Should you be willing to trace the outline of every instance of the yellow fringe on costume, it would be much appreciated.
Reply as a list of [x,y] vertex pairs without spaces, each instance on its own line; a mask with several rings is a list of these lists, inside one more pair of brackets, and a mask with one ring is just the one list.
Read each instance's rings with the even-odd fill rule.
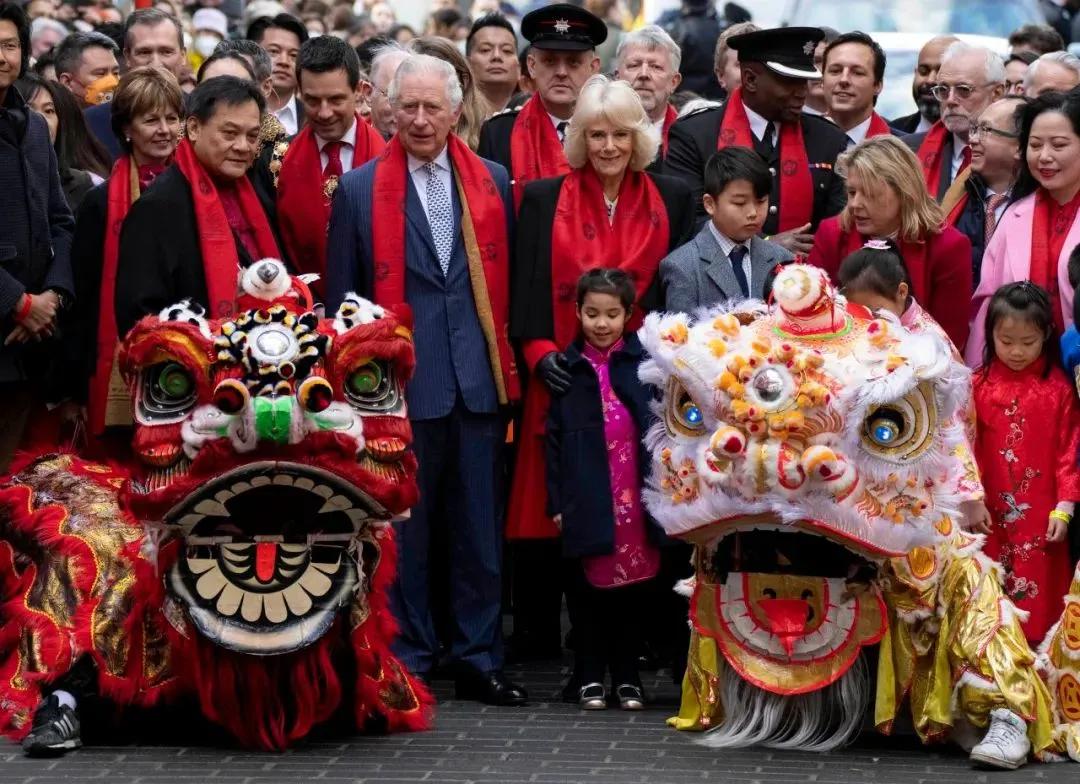
[[680,730],[703,731],[713,727],[723,718],[723,707],[720,701],[719,688],[720,669],[723,665],[715,640],[692,629],[686,670],[683,679],[679,715],[666,720],[668,725]]
[[[1023,634],[1017,609],[1003,596],[999,567],[979,552],[980,539],[962,534],[937,550],[926,549],[890,563],[891,586],[883,593],[890,612],[889,630],[880,648],[875,724],[887,734],[905,696],[909,699],[915,729],[923,741],[943,740],[953,726],[954,716],[961,715],[976,727],[987,727],[990,710],[1005,706],[1028,721],[1028,736],[1036,753],[1053,746],[1052,697],[1034,669],[1034,656]],[[912,564],[918,567],[919,575],[913,574]]]

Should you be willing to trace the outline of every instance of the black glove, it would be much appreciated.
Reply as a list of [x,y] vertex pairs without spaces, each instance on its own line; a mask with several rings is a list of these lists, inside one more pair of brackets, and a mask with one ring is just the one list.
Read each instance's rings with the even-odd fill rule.
[[561,352],[552,351],[542,357],[535,369],[552,394],[559,396],[563,395],[569,389],[571,382],[571,377],[567,367],[567,360]]

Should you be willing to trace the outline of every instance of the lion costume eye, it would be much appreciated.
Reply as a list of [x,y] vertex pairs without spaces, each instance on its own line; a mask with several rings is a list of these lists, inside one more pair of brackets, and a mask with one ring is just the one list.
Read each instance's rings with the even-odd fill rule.
[[369,360],[359,365],[345,376],[345,398],[355,407],[363,411],[384,413],[395,410],[401,405],[401,396],[390,365],[374,360]]
[[197,398],[197,387],[195,379],[189,370],[183,365],[175,361],[167,360],[148,367],[142,370],[136,409],[139,419],[154,424],[164,424],[182,420],[195,405]]
[[936,402],[932,389],[925,382],[898,400],[880,405],[872,409],[863,420],[862,447],[872,455],[888,462],[897,464],[908,463],[920,457],[931,448],[938,417]]
[[704,417],[702,410],[685,389],[677,381],[673,381],[669,389],[669,405],[667,409],[666,421],[668,428],[671,433],[694,437],[702,435],[705,431]]

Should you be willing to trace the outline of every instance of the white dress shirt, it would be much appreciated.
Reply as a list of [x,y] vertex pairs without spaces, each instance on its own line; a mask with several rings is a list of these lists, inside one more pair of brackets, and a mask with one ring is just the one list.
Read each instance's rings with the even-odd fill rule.
[[969,145],[954,134],[953,135],[953,154],[951,164],[951,179],[954,181],[958,174],[963,161],[963,149]]
[[289,137],[294,135],[299,131],[296,98],[295,92],[286,104],[280,109],[271,113],[282,123]]
[[729,238],[717,229],[714,223],[710,220],[707,224],[714,238],[718,243],[724,255],[730,259],[731,252],[736,246],[741,246],[745,247],[747,252],[744,256],[741,265],[747,282],[749,285],[752,279],[751,274],[752,269],[749,240],[739,243]]
[[567,123],[566,131],[568,132],[568,127],[569,119],[565,120],[559,118],[549,113],[548,114],[549,118],[555,128],[558,137],[558,126],[562,123]]
[[[744,102],[743,107],[747,115],[751,131],[755,138],[760,141],[764,141],[764,136],[766,128],[770,121],[755,112],[747,107]],[[776,133],[778,124],[773,121],[773,137],[770,141],[775,149],[776,145]]]
[[[428,174],[425,169],[426,163],[407,153],[407,163],[411,178],[416,189],[421,203],[430,223],[430,216],[427,203],[427,190]],[[443,185],[447,195],[452,201],[453,177],[447,150],[445,146],[442,151],[434,160],[436,167],[435,175]]]
[[872,112],[866,119],[846,132],[849,141],[848,148],[855,146],[864,140],[869,129],[869,126],[873,118]]
[[920,112],[919,118],[919,122],[914,132],[915,133],[921,133],[927,131],[932,127],[933,123],[928,120]]
[[[343,173],[351,171],[353,160],[357,131],[356,119],[339,141],[342,143],[339,153]],[[327,140],[315,134],[316,141],[320,152],[320,162],[324,171],[329,161],[329,156],[324,150],[325,146],[333,140]]]

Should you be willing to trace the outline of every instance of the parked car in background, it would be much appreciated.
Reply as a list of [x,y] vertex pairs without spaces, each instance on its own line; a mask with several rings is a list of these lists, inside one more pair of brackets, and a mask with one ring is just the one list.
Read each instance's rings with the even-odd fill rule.
[[1046,24],[1037,0],[790,0],[782,20],[786,26],[830,26],[844,31],[855,30],[936,35],[947,32],[1005,38],[1015,29],[1027,23]]

